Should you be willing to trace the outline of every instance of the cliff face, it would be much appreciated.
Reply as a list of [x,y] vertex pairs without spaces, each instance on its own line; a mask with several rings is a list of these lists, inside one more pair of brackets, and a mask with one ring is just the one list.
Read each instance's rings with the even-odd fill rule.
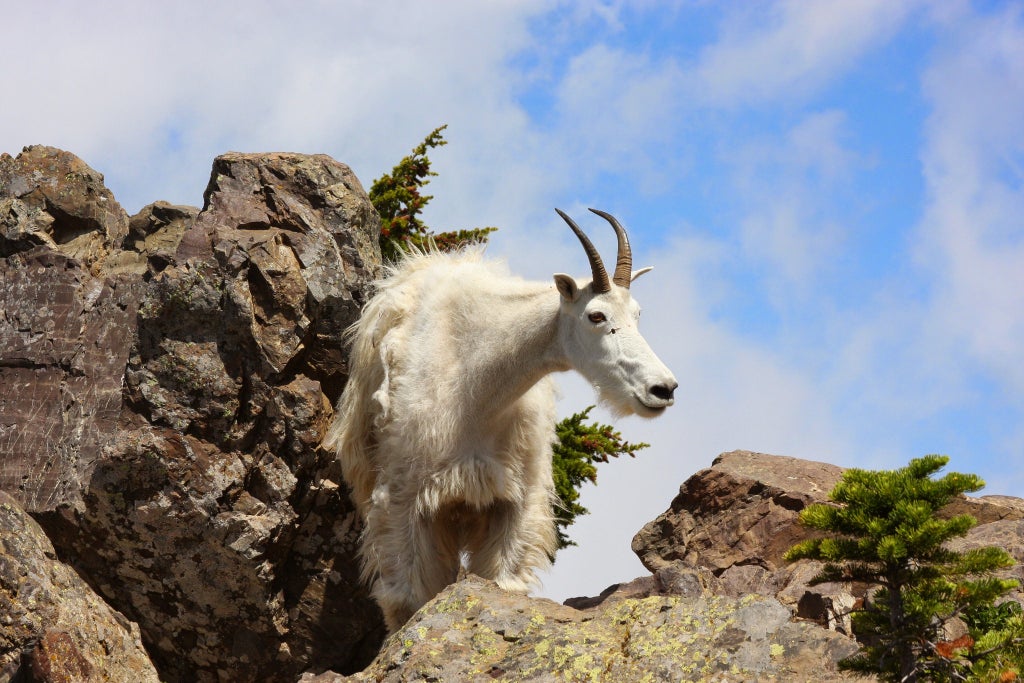
[[358,531],[352,507],[329,454],[318,446],[346,374],[341,332],[357,318],[367,284],[379,269],[378,218],[351,170],[325,156],[226,154],[216,159],[202,210],[158,203],[129,218],[102,183],[102,177],[71,154],[47,147],[29,147],[16,157],[0,156],[0,387],[0,486],[43,525],[63,561],[73,566],[99,594],[140,627],[143,640],[165,680],[218,680],[228,670],[233,680],[282,680],[310,667],[356,670],[373,655],[381,635],[380,614],[359,583],[353,550]]
[[[355,551],[359,525],[333,457],[319,446],[346,377],[342,332],[357,316],[379,267],[378,217],[350,169],[324,156],[226,154],[216,159],[202,209],[156,202],[129,218],[104,185],[102,176],[72,154],[43,146],[0,157],[0,681],[204,681],[610,680],[838,680],[835,662],[854,651],[847,612],[864,590],[842,585],[807,586],[818,567],[809,561],[786,565],[781,554],[808,532],[796,523],[801,508],[824,499],[842,472],[835,466],[747,452],[726,453],[685,482],[667,511],[638,533],[632,547],[652,574],[564,605],[505,593],[485,580],[469,576],[443,592],[386,641],[380,613],[359,581]],[[1024,561],[1024,500],[988,497],[957,504],[982,522],[961,546],[998,544]]]

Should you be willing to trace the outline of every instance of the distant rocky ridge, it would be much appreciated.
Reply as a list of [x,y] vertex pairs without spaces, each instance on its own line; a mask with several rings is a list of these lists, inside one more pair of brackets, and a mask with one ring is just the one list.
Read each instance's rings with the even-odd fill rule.
[[[357,316],[380,265],[377,215],[349,168],[323,155],[229,153],[215,159],[202,210],[156,202],[129,218],[92,168],[68,152],[34,145],[15,157],[0,155],[0,683],[91,681],[717,680],[836,681],[835,662],[856,650],[846,613],[864,588],[841,585],[807,586],[815,563],[785,564],[780,555],[808,532],[795,522],[800,508],[823,500],[842,472],[835,466],[741,451],[727,453],[685,482],[669,509],[637,534],[632,547],[652,574],[564,604],[508,594],[472,575],[439,594],[403,629],[385,641],[380,613],[359,581],[354,549],[360,527],[334,460],[319,444],[346,376],[342,332]],[[998,544],[1024,561],[1024,500],[985,496],[959,504],[982,522],[960,546]]]

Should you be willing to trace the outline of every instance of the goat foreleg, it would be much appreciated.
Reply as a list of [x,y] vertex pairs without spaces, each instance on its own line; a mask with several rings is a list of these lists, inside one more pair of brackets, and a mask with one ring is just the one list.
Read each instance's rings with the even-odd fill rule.
[[536,570],[548,568],[557,545],[557,541],[550,500],[545,490],[532,491],[523,505],[498,500],[488,508],[486,524],[482,524],[478,536],[471,541],[469,567],[470,572],[495,580],[502,589],[524,593],[538,584]]
[[414,505],[396,505],[393,500],[386,510],[377,510],[368,517],[364,545],[367,555],[372,554],[376,579],[374,583],[373,594],[382,609],[389,632],[395,632],[422,606],[445,587],[456,580],[459,564],[459,546],[457,534],[451,529],[437,523],[435,518],[417,512]]

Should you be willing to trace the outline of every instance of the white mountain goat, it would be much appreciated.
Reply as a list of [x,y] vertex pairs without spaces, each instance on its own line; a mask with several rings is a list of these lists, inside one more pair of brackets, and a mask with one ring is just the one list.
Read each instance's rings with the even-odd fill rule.
[[535,569],[548,567],[556,549],[551,455],[556,417],[553,372],[576,369],[597,388],[601,400],[618,413],[654,417],[672,404],[677,381],[636,329],[640,309],[629,293],[631,281],[651,268],[631,271],[631,249],[625,231],[613,216],[591,209],[611,223],[618,237],[617,265],[611,280],[592,242],[565,213],[558,211],[581,241],[592,267],[592,281],[580,281],[566,274],[554,274],[554,285],[523,281],[492,262],[483,261],[479,250],[411,255],[393,267],[351,331],[350,374],[324,445],[336,451],[365,526],[361,542],[362,568],[392,632],[399,628],[418,608],[456,578],[461,563],[467,560],[469,571],[494,580],[504,589],[525,592],[536,582]]

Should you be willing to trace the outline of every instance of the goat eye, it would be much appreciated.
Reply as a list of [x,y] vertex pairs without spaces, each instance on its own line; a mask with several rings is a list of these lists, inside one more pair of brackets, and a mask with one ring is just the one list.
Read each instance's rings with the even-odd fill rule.
[[603,313],[599,312],[593,312],[588,315],[588,318],[592,323],[597,324],[602,323],[606,321],[606,317]]

